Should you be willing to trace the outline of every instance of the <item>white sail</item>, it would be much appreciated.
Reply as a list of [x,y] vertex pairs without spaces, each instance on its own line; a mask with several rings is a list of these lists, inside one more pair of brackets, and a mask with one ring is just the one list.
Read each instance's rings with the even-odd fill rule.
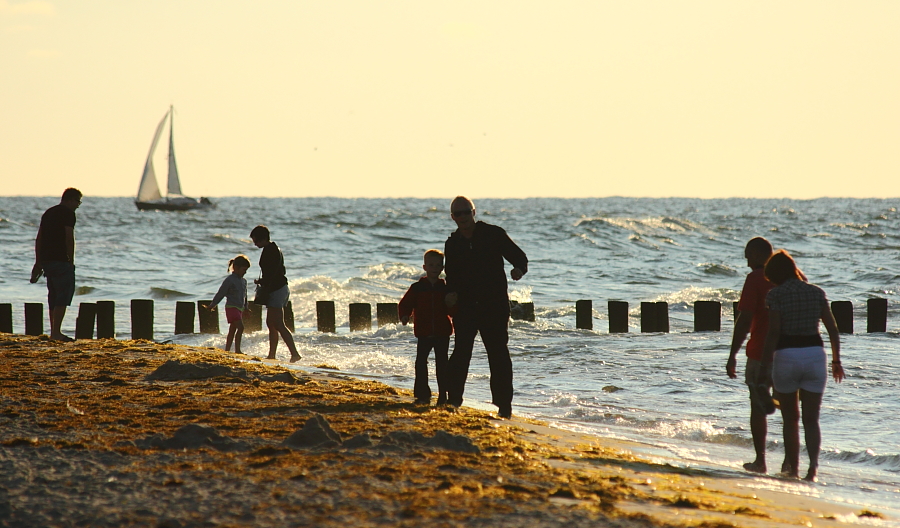
[[168,196],[175,195],[181,196],[183,194],[181,190],[174,149],[173,135],[174,115],[173,107],[170,107],[170,130],[169,143],[168,166],[167,192]]
[[136,200],[139,202],[144,202],[161,199],[161,196],[155,174],[153,163],[153,156],[160,136],[166,120],[169,115],[168,111],[160,122],[156,130],[147,158]]

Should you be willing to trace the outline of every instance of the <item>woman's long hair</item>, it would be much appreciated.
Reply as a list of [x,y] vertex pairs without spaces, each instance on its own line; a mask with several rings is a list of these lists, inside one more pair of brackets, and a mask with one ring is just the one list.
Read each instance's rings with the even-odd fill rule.
[[774,284],[779,285],[790,279],[795,278],[802,281],[806,281],[806,277],[798,268],[795,261],[786,250],[780,249],[774,253],[766,262],[764,270],[765,277]]

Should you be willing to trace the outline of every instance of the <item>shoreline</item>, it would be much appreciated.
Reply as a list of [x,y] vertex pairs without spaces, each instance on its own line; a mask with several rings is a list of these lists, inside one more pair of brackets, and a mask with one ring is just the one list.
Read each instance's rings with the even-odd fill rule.
[[94,526],[238,526],[242,525],[405,526],[560,526],[567,525],[636,526],[833,526],[837,523],[888,525],[897,521],[880,513],[793,494],[747,486],[755,477],[740,478],[702,469],[682,469],[634,454],[638,444],[568,431],[522,417],[501,421],[483,410],[414,406],[411,391],[335,373],[310,373],[209,348],[137,341],[94,340],[60,344],[45,338],[0,333],[0,465],[7,498],[0,501],[0,526],[88,524]]

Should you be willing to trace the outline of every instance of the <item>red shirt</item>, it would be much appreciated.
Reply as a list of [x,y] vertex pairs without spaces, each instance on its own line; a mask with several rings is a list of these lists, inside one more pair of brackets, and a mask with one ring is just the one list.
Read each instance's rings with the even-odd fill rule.
[[766,336],[768,329],[768,313],[765,302],[767,294],[774,285],[765,278],[763,267],[752,271],[747,277],[741,293],[738,310],[742,312],[753,312],[750,330],[750,338],[746,347],[746,356],[752,359],[761,360]]
[[419,337],[448,337],[454,332],[450,316],[452,311],[446,307],[445,300],[448,291],[444,280],[440,279],[433,285],[426,277],[422,277],[419,281],[413,284],[401,300],[398,306],[399,316],[404,317],[414,316],[414,336]]

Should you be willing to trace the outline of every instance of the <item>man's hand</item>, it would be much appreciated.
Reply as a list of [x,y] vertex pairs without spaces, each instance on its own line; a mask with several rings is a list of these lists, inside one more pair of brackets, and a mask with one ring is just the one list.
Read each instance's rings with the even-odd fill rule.
[[456,304],[458,300],[458,294],[455,292],[451,292],[446,295],[445,299],[445,303],[448,308],[451,308],[456,305]]
[[404,326],[408,324],[409,320],[409,316],[404,316],[400,317],[400,319],[401,322]]
[[40,263],[35,263],[31,272],[30,281],[33,284],[37,282],[44,272]]
[[510,273],[511,278],[515,281],[517,281],[521,279],[524,274],[522,271],[517,268],[513,268]]
[[733,355],[727,360],[726,367],[726,371],[729,378],[733,379],[737,378],[736,369],[736,359]]

